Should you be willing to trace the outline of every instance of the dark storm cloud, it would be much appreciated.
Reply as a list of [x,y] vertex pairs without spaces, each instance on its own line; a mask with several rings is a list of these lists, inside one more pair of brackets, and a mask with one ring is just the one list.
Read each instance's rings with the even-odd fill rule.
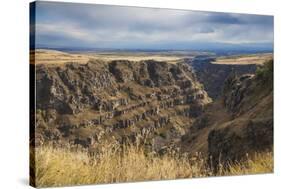
[[264,16],[241,14],[215,13],[207,12],[189,11],[162,9],[127,7],[99,5],[48,2],[37,2],[36,26],[37,44],[42,44],[52,46],[67,46],[121,48],[137,48],[141,47],[146,48],[153,47],[166,46],[172,48],[177,44],[192,44],[206,41],[216,43],[273,43],[273,17],[269,16]]
[[241,19],[237,16],[229,14],[221,13],[211,13],[208,18],[207,18],[205,22],[211,23],[214,24],[241,24],[243,23]]

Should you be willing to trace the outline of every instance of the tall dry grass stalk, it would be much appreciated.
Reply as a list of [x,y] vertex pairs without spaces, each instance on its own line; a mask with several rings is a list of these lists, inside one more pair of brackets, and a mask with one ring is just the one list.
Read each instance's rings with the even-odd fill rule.
[[[198,177],[213,176],[213,174],[206,166],[206,162],[202,157],[198,156],[190,158],[186,157],[180,157],[176,155],[166,155],[162,156],[152,155],[147,155],[142,148],[131,146],[126,147],[121,151],[110,149],[106,150],[104,153],[97,156],[89,156],[86,152],[78,151],[71,151],[68,149],[55,148],[48,146],[36,148],[35,163],[34,169],[36,177],[35,183],[37,187],[55,186],[74,185],[100,183],[127,182],[149,180],[155,180],[172,179]],[[257,155],[254,160],[250,160],[245,164],[237,164],[230,166],[230,170],[222,172],[224,175],[251,174],[257,173],[272,172],[273,166],[272,154],[267,154],[265,155]]]
[[229,166],[229,170],[224,172],[224,175],[234,175],[253,174],[272,173],[274,169],[274,164],[273,153],[271,152],[265,152],[261,153],[256,153],[251,156],[252,157],[247,157],[247,161],[234,163],[233,164]]

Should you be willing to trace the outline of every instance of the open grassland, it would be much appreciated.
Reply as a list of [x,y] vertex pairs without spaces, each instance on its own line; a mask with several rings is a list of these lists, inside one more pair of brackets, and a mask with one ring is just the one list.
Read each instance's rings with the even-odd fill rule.
[[31,63],[36,64],[53,65],[66,64],[64,63],[74,62],[82,64],[86,64],[89,60],[91,57],[84,55],[75,54],[62,52],[61,51],[40,49],[30,53],[30,57]]
[[[81,64],[86,64],[89,60],[94,59],[100,59],[105,61],[120,60],[139,61],[152,59],[158,61],[164,61],[170,63],[176,63],[182,61],[186,58],[193,58],[197,55],[203,55],[208,53],[202,52],[168,52],[152,52],[148,53],[144,52],[82,52],[73,52],[69,53],[55,50],[38,49],[30,53],[30,61],[32,64],[57,65],[73,62]],[[211,63],[216,64],[241,65],[256,64],[260,64],[273,58],[273,53],[261,53],[259,54],[239,55],[218,57],[215,61]]]
[[172,54],[154,53],[142,53],[139,52],[135,53],[90,53],[85,55],[91,56],[94,59],[100,59],[108,61],[115,60],[120,60],[139,61],[152,59],[158,61],[165,61],[171,63],[175,63],[182,59],[182,58],[191,57],[186,55],[180,54]]
[[260,153],[248,157],[246,161],[229,165],[228,168],[222,166],[216,175],[207,165],[206,160],[199,155],[188,157],[188,155],[179,157],[178,154],[172,153],[161,156],[153,154],[146,154],[142,148],[134,146],[125,147],[122,151],[110,149],[105,150],[102,154],[90,156],[85,152],[59,148],[55,148],[48,146],[36,148],[35,165],[33,168],[35,172],[36,178],[35,182],[37,187],[55,186],[106,183],[123,182],[127,182],[149,180],[175,179],[225,175],[257,174],[258,173],[269,173],[273,171],[273,160],[272,153]]
[[263,53],[259,54],[244,55],[240,55],[221,57],[217,58],[214,62],[211,63],[216,64],[220,64],[237,65],[241,65],[258,64],[258,65],[262,64],[267,61],[273,59],[273,54],[271,53]]
[[31,63],[39,64],[52,65],[56,65],[68,63],[73,62],[81,64],[85,64],[91,59],[101,59],[105,61],[118,60],[140,61],[152,59],[158,61],[165,61],[171,63],[176,63],[184,58],[193,57],[192,55],[188,55],[180,53],[144,53],[138,52],[134,53],[130,52],[126,53],[122,52],[107,52],[109,53],[103,52],[102,53],[96,52],[97,53],[91,52],[87,52],[79,53],[77,52],[69,53],[53,50],[39,49],[30,54]]

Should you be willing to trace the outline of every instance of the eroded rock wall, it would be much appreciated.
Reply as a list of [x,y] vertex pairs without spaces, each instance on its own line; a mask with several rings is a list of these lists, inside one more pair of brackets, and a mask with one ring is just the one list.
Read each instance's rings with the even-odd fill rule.
[[36,104],[37,108],[36,117],[36,129],[37,145],[48,142],[51,142],[59,145],[64,144],[79,145],[84,148],[98,148],[98,146],[108,142],[115,142],[122,143],[126,141],[133,142],[139,141],[157,151],[166,146],[172,143],[183,135],[194,119],[202,113],[205,105],[212,102],[201,86],[189,65],[182,63],[173,64],[151,60],[137,62],[124,60],[118,60],[107,62],[97,60],[93,60],[86,64],[79,64],[71,63],[64,65],[53,66],[41,65],[36,65]]

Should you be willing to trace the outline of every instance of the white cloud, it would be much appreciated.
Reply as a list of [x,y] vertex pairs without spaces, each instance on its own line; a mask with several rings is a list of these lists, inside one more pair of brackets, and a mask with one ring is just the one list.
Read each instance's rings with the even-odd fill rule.
[[[65,5],[53,3],[40,2],[36,29],[39,44],[49,43],[48,37],[58,40],[62,43],[64,42],[71,45],[71,41],[80,42],[80,45],[97,46],[115,46],[119,44],[126,47],[126,43],[131,45],[161,43],[165,44],[179,42],[209,42],[232,43],[273,43],[273,21],[272,17],[264,16],[233,14],[228,14],[204,12],[197,12],[177,10],[157,9],[126,7],[95,5],[83,5],[71,4]],[[51,41],[55,44],[55,40]]]

